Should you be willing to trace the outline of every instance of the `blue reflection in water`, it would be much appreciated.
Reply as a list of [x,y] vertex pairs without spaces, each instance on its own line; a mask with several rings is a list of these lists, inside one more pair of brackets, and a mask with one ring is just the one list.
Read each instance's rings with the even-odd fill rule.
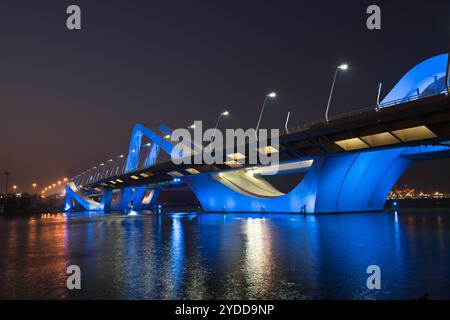
[[[178,213],[157,215],[137,212],[115,213],[84,212],[65,215],[51,214],[0,219],[0,298],[80,298],[151,299],[311,299],[332,298],[355,299],[412,299],[428,294],[430,298],[450,298],[450,213],[438,212],[408,213],[401,212],[312,216],[261,214],[212,214]],[[65,268],[70,264],[77,264],[82,268],[83,290],[76,292],[65,289]],[[382,289],[373,291],[366,288],[367,267],[374,264],[380,266],[382,274]]]
[[168,289],[168,294],[167,298],[176,297],[181,285],[183,268],[184,258],[184,248],[183,227],[179,215],[173,215],[172,220],[172,228],[170,244],[169,251],[170,257],[169,268],[167,269],[169,272],[166,276],[170,279],[166,282],[171,285]]

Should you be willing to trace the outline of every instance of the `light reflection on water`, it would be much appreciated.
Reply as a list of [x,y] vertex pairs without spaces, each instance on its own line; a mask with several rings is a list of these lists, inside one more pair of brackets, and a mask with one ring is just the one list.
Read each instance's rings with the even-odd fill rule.
[[[177,213],[158,215],[133,212],[129,214],[94,212],[83,212],[0,217],[0,298],[35,298],[172,299],[315,299],[332,298],[355,299],[413,299],[428,293],[430,298],[450,298],[450,213],[437,212],[423,213],[381,213],[314,216],[242,214],[211,214]],[[80,265],[82,272],[82,291],[70,291],[66,289],[66,267],[72,264]],[[382,272],[382,290],[374,291],[366,289],[366,267],[373,264],[380,265]]]

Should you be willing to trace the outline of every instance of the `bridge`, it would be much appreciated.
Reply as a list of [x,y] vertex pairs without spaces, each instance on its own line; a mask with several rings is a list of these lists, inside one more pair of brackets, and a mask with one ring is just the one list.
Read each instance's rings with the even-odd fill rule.
[[[407,72],[384,98],[380,104],[331,118],[327,121],[319,121],[284,130],[279,138],[280,142],[277,149],[270,147],[257,149],[263,154],[279,153],[278,174],[304,173],[303,179],[289,192],[283,194],[266,179],[273,171],[270,165],[253,165],[236,159],[245,159],[247,155],[231,150],[225,150],[225,160],[219,164],[174,164],[169,157],[175,147],[171,137],[173,130],[164,124],[154,128],[137,124],[132,131],[128,153],[106,161],[71,178],[66,187],[66,210],[72,210],[78,207],[88,210],[154,210],[161,190],[186,187],[191,189],[205,212],[301,212],[313,214],[327,213],[379,211],[384,208],[386,198],[396,181],[414,162],[450,156],[450,117],[449,54],[443,52],[420,63]],[[205,146],[190,142],[183,151],[182,157],[190,157],[199,152],[205,152]]]

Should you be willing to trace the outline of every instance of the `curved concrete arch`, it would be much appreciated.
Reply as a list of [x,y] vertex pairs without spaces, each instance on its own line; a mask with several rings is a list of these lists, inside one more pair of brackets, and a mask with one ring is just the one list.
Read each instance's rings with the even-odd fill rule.
[[210,175],[212,178],[238,193],[248,196],[259,198],[272,198],[279,197],[285,194],[281,192],[274,187],[268,182],[262,178],[256,175],[251,175],[247,173],[242,170],[233,171]]
[[[445,79],[447,74],[448,66],[448,54],[444,53],[430,58],[420,63],[408,71],[385,97],[381,102],[381,104],[388,103],[393,101],[407,98],[416,95],[418,89],[420,94],[424,92],[429,87],[437,80]],[[445,89],[445,80],[441,91]]]
[[169,129],[165,126],[160,126],[157,130],[153,130],[144,126],[143,124],[136,124],[133,129],[130,141],[128,153],[125,168],[125,172],[130,172],[136,170],[138,165],[142,142],[142,138],[145,136],[153,143],[152,147],[144,163],[149,166],[153,165],[155,163],[160,150],[162,150],[166,153],[170,155],[174,147],[173,143],[169,140],[165,139],[165,135],[169,134],[170,136]]
[[[193,152],[191,145],[192,142],[188,139],[183,139],[179,142],[171,140],[166,138],[167,135],[172,135],[172,130],[165,125],[161,125],[156,129],[149,128],[141,124],[136,124],[133,129],[129,145],[128,154],[125,167],[125,173],[135,171],[138,167],[142,144],[142,138],[145,136],[150,140],[152,145],[143,164],[147,167],[155,164],[160,151],[161,150],[165,152],[168,155],[172,157],[174,149],[178,146],[181,147],[178,151],[180,152],[180,157],[185,157],[189,155]],[[202,152],[203,147],[194,142],[194,146],[195,152]]]
[[159,194],[159,189],[149,189],[144,187],[142,188],[137,188],[133,196],[133,200],[132,205],[134,210],[150,210],[154,207]]
[[396,181],[410,166],[414,162],[401,156],[404,148],[394,149],[361,153],[351,153],[318,158],[314,160],[313,164],[299,184],[287,194],[278,194],[269,192],[269,197],[262,197],[259,186],[252,180],[246,180],[247,185],[240,190],[223,183],[212,175],[197,175],[185,177],[184,180],[196,195],[205,211],[216,212],[228,211],[233,212],[258,212],[262,211],[275,212],[293,212],[324,213],[345,212],[378,211],[383,209],[386,198]]
[[73,209],[72,201],[75,201],[85,209],[88,210],[104,210],[104,203],[100,203],[93,200],[86,196],[80,191],[79,191],[74,182],[69,182],[66,186],[65,209],[65,210],[69,210]]

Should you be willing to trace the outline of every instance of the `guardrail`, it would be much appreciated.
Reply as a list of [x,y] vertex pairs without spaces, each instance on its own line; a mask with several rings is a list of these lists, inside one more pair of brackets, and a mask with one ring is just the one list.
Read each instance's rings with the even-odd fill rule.
[[[333,116],[329,118],[329,122],[340,119],[359,114],[373,112],[378,112],[383,108],[396,106],[404,103],[418,100],[434,96],[437,96],[442,94],[449,95],[448,89],[443,90],[438,92],[434,92],[418,94],[404,98],[390,101],[381,104],[368,107],[360,108],[356,110],[349,112]],[[313,121],[300,125],[288,128],[288,130],[284,129],[280,130],[282,135],[283,134],[297,133],[302,131],[306,131],[310,129],[314,126],[325,123],[327,122],[323,119]]]

